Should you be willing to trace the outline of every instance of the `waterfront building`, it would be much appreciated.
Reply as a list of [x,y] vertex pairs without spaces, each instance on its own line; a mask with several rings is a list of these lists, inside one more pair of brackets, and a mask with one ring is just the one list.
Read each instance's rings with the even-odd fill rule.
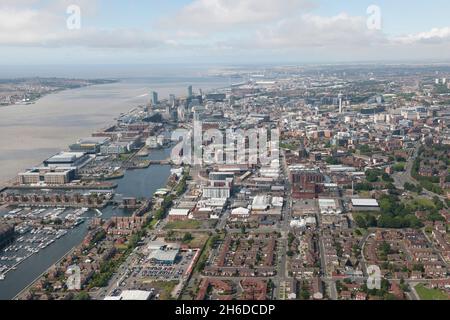
[[60,152],[59,154],[55,155],[48,159],[44,161],[44,166],[49,167],[75,167],[79,168],[89,160],[89,156],[83,152]]
[[100,147],[110,141],[110,139],[106,137],[89,137],[91,138],[87,138],[79,139],[76,143],[69,146],[71,152],[83,152],[89,154],[95,154],[100,152]]
[[47,184],[58,185],[69,183],[76,178],[77,171],[77,167],[55,167],[44,167],[34,168],[22,173],[18,173],[18,182],[25,185],[30,184],[46,183]]
[[122,154],[130,152],[132,150],[134,143],[132,142],[115,142],[108,145],[101,146],[100,153],[107,155],[112,154]]

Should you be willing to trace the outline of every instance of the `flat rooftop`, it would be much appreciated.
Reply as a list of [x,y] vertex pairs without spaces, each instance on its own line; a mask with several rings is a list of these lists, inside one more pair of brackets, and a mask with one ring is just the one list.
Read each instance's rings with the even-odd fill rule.
[[372,199],[352,199],[352,204],[353,206],[370,207],[378,207],[379,205],[377,201],[378,200]]

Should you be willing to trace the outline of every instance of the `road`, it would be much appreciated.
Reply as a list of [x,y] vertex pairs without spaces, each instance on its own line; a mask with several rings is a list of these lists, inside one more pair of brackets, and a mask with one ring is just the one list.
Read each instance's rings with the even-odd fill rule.
[[336,283],[334,279],[332,279],[332,275],[328,273],[327,268],[327,263],[325,253],[325,249],[322,237],[321,229],[322,225],[322,221],[319,216],[319,227],[317,231],[318,233],[318,238],[320,254],[320,266],[322,274],[321,280],[325,283],[327,288],[328,288],[328,293],[331,300],[336,300],[338,299],[338,295],[336,287]]
[[279,230],[282,236],[278,243],[280,244],[278,251],[279,258],[278,259],[278,271],[275,283],[276,285],[274,294],[277,300],[281,298],[281,293],[280,291],[281,283],[286,281],[289,277],[287,267],[287,251],[289,250],[288,245],[288,236],[290,229],[290,223],[292,215],[291,187],[288,177],[288,168],[284,151],[282,151],[282,162],[281,160],[282,175],[284,176],[285,184],[285,189],[287,196],[286,201],[282,210],[282,218]]
[[364,250],[366,242],[369,237],[374,236],[374,234],[370,233],[369,229],[368,232],[361,240],[359,244],[359,246],[361,249],[361,258],[360,260],[361,266],[364,276],[368,276],[367,272],[367,268],[364,254]]

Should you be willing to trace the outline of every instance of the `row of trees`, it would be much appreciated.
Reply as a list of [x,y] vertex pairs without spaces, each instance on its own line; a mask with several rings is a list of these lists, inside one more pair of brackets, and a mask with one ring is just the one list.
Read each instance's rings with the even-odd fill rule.
[[422,193],[423,189],[423,187],[422,186],[413,184],[406,182],[404,185],[404,189],[408,191],[419,193],[419,194]]
[[411,207],[407,206],[401,202],[397,195],[389,194],[391,195],[382,195],[379,200],[381,213],[378,219],[371,213],[364,216],[359,214],[355,219],[356,224],[361,228],[377,227],[384,228],[419,228],[423,226],[422,222],[416,217]]

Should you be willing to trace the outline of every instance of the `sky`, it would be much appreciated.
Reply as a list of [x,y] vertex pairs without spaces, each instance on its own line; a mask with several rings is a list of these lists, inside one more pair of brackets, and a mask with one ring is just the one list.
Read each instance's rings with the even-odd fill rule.
[[285,0],[63,0],[0,0],[0,65],[155,64],[222,64],[281,63],[320,63],[393,61],[397,62],[424,61],[449,62],[450,42],[450,1],[445,0]]

